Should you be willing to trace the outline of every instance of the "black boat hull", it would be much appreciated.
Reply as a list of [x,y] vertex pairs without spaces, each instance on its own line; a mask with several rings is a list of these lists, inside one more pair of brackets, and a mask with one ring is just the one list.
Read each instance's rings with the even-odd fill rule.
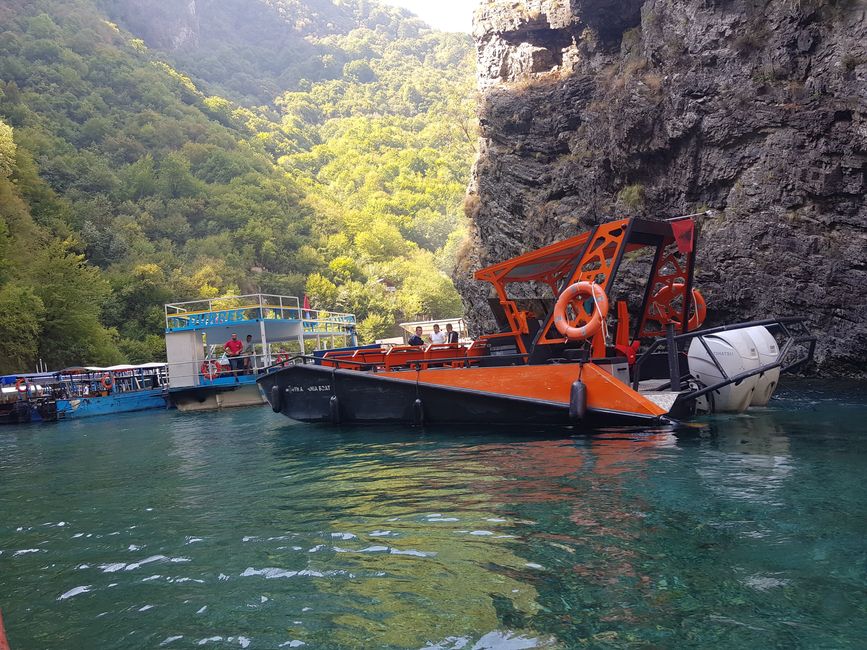
[[57,422],[58,416],[56,401],[52,398],[37,398],[33,399],[25,399],[0,405],[0,424],[25,424],[33,422]]
[[631,417],[627,414],[589,410],[580,422],[570,419],[568,404],[417,382],[413,371],[406,371],[407,379],[380,376],[376,373],[336,369],[309,364],[292,366],[268,374],[258,380],[273,410],[295,420],[312,423],[353,424],[387,423],[430,424],[474,424],[579,426],[589,428],[606,426],[644,424],[658,422],[658,418]]

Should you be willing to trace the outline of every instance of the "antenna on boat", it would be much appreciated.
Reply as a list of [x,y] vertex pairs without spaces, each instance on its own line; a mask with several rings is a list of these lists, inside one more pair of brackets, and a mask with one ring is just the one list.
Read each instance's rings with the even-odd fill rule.
[[665,221],[669,222],[683,220],[683,219],[699,217],[704,216],[711,216],[715,211],[711,209],[707,209],[709,210],[692,214],[678,216],[665,219]]

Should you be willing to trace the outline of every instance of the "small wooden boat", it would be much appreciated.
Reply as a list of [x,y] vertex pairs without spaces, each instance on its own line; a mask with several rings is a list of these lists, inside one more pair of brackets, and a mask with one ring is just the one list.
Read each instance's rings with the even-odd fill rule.
[[[602,224],[588,232],[478,271],[474,278],[492,285],[490,305],[499,329],[468,344],[362,348],[299,356],[274,368],[258,380],[274,411],[299,421],[342,423],[403,422],[414,423],[547,424],[587,427],[648,423],[687,418],[702,412],[740,411],[768,401],[781,373],[811,360],[816,342],[800,318],[777,318],[701,330],[707,311],[703,296],[693,285],[696,251],[693,217],[667,221],[625,219]],[[619,275],[628,293],[617,294]],[[610,296],[619,295],[610,312]]]

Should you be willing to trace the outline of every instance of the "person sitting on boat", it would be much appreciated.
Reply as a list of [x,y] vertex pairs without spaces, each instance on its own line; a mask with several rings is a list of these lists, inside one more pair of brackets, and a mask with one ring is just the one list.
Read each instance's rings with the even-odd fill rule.
[[458,332],[454,331],[451,323],[446,324],[446,343],[453,344],[459,343],[459,336]]
[[237,377],[239,370],[242,370],[242,360],[240,356],[244,346],[242,342],[237,338],[237,334],[233,333],[230,340],[224,344],[224,349],[230,363],[234,376]]
[[423,330],[421,326],[417,326],[415,329],[415,333],[410,337],[408,341],[408,345],[413,346],[424,346],[424,341],[422,335]]
[[255,347],[252,335],[246,335],[246,341],[243,350],[243,360],[245,372],[251,375],[255,366]]
[[436,323],[433,327],[433,332],[430,338],[432,344],[442,344],[446,343],[446,337],[445,333],[440,330],[440,326]]

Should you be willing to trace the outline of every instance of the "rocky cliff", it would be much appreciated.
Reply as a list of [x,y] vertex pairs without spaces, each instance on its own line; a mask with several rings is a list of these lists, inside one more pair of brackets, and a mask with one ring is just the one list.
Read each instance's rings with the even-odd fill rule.
[[864,375],[867,368],[867,31],[867,2],[860,0],[534,0],[527,2],[483,0],[475,21],[479,84],[482,92],[480,153],[466,205],[473,227],[473,246],[457,276],[470,318],[478,329],[490,325],[486,293],[465,272],[575,233],[594,223],[630,215],[666,217],[711,209],[701,221],[701,252],[696,282],[708,299],[711,322],[791,314],[808,316],[820,337],[819,362],[822,371],[843,375]]

